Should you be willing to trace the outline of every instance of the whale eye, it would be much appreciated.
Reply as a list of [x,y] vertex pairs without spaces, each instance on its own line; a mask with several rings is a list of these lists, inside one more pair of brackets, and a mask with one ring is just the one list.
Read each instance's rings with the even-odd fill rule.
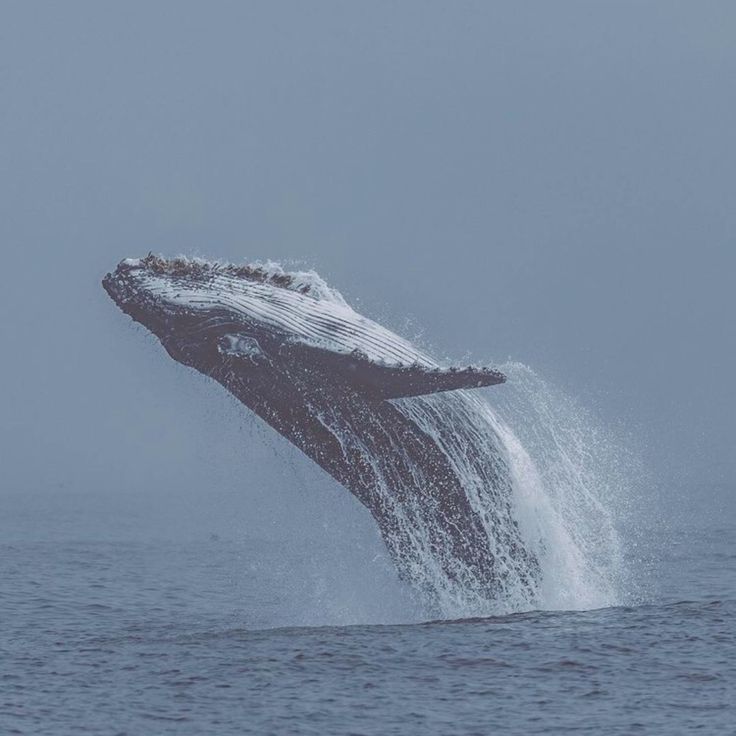
[[234,357],[239,357],[253,360],[264,355],[264,354],[257,340],[253,337],[235,333],[237,334],[227,334],[221,337],[218,341],[218,351],[222,354]]

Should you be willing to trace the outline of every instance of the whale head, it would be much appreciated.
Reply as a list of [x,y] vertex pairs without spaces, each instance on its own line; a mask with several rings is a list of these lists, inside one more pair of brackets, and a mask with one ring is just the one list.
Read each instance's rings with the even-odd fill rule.
[[501,383],[505,377],[491,369],[443,369],[409,342],[356,312],[314,272],[285,272],[280,266],[269,263],[237,266],[182,258],[166,259],[150,254],[144,259],[126,259],[102,280],[105,289],[121,310],[155,334],[173,359],[209,375],[231,389],[244,386],[255,376],[261,381],[285,379],[290,385],[305,381],[308,387],[340,386],[369,397],[383,399]]
[[178,361],[200,369],[203,360],[209,369],[214,361],[237,357],[254,362],[267,356],[268,349],[309,338],[309,323],[318,302],[329,303],[348,313],[353,313],[338,293],[330,288],[313,272],[288,273],[275,264],[232,265],[186,258],[167,259],[150,254],[143,259],[125,259],[102,280],[103,287],[120,309],[156,335],[169,353]]

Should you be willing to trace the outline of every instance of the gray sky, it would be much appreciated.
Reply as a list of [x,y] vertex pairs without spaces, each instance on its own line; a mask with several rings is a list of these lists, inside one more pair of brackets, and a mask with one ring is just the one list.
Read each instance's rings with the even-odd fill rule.
[[[99,283],[120,258],[156,252],[241,259],[295,259],[316,269],[367,315],[422,337],[442,357],[523,361],[600,413],[606,423],[629,427],[658,476],[706,483],[734,481],[736,355],[733,294],[736,260],[736,5],[732,2],[362,2],[4,2],[0,6],[0,240],[3,256],[2,464],[0,492],[67,488],[96,490],[165,489],[187,499],[213,483],[237,493],[244,477],[266,490],[276,478],[291,488],[309,468],[249,421],[221,390],[176,364],[112,305]],[[275,456],[293,460],[295,477],[273,463]]]

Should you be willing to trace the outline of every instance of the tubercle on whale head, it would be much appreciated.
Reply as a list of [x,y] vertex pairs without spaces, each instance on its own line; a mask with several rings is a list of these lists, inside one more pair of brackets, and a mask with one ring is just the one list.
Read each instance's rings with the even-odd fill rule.
[[126,259],[120,262],[114,271],[106,274],[102,281],[102,286],[116,305],[136,322],[140,323],[158,338],[171,357],[183,364],[194,366],[194,353],[188,334],[190,330],[191,316],[183,309],[178,309],[151,288],[150,277],[155,277],[160,268],[156,257],[150,256],[145,259]]
[[308,284],[296,284],[295,276],[282,270],[277,264],[234,264],[216,261],[206,261],[202,259],[182,256],[168,259],[150,252],[147,256],[141,259],[124,259],[118,266],[118,270],[133,269],[139,268],[156,275],[198,281],[207,281],[217,274],[227,274],[243,280],[259,283],[267,283],[284,288],[296,287],[296,290],[303,294],[309,294],[312,287]]
[[148,322],[146,318],[151,316],[164,307],[162,300],[158,299],[150,290],[146,289],[138,275],[144,268],[139,260],[127,259],[119,263],[115,271],[106,273],[102,281],[102,286],[116,305],[125,313],[148,327]]
[[319,301],[326,301],[346,307],[348,306],[343,297],[337,290],[329,286],[314,270],[295,263],[288,269],[278,262],[269,260],[238,263],[216,260],[206,260],[196,257],[180,256],[168,258],[150,252],[146,257],[138,259],[125,259],[119,266],[141,267],[152,274],[195,281],[206,282],[218,276],[225,276],[238,281],[269,285],[311,297]]

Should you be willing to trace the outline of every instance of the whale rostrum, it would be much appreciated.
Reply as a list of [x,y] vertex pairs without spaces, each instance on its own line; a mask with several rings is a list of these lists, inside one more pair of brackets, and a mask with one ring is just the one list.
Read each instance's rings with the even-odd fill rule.
[[408,341],[354,311],[341,296],[313,272],[286,272],[274,264],[238,266],[180,258],[170,260],[152,255],[142,259],[126,259],[104,278],[103,287],[123,311],[154,333],[172,358],[218,381],[242,403],[291,442],[352,493],[372,514],[401,577],[413,585],[430,603],[494,601],[520,592],[532,604],[539,576],[539,563],[526,544],[514,514],[512,479],[498,419],[484,399],[471,389],[503,383],[506,377],[494,369],[480,367],[444,368]]

